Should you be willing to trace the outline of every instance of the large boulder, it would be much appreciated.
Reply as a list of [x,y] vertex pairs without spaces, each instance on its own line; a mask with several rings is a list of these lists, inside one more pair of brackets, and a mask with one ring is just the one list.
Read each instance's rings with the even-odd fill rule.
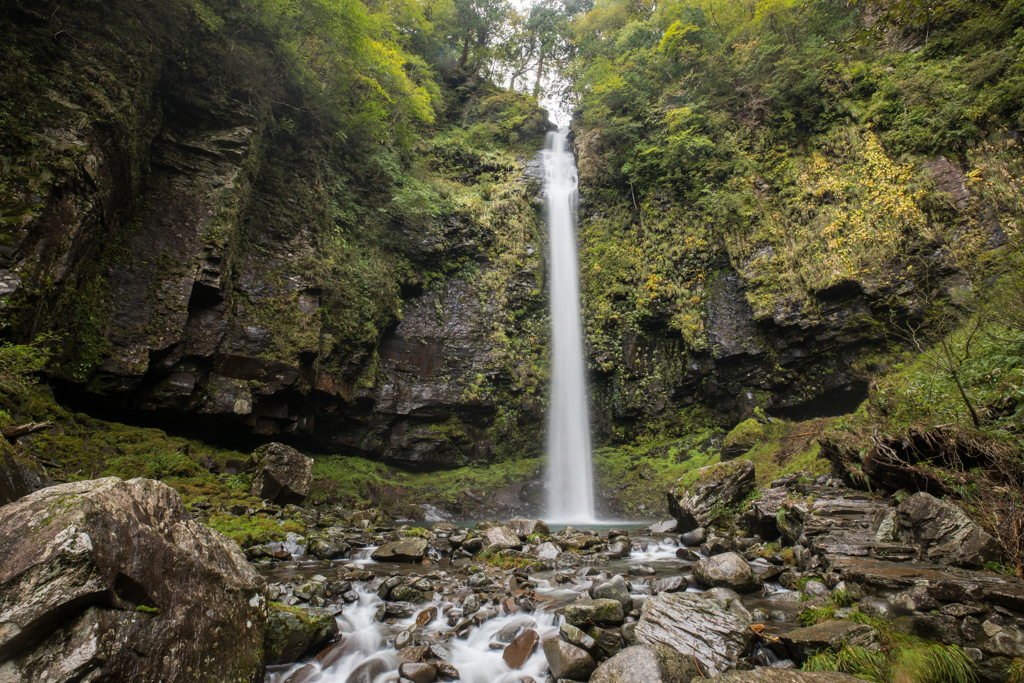
[[751,622],[712,602],[686,593],[662,593],[645,601],[641,617],[636,627],[635,636],[638,644],[663,645],[695,660],[705,675],[713,675],[735,666],[738,660],[748,649],[754,636],[749,627]]
[[709,466],[684,475],[667,493],[669,513],[676,519],[680,528],[687,529],[709,526],[714,520],[715,512],[743,501],[756,486],[755,468],[752,462],[746,461],[739,462],[735,461]]
[[5,681],[152,681],[191,683],[201,671],[206,679],[231,683],[248,683],[263,679],[263,642],[267,617],[264,584],[235,543],[219,533],[194,521],[174,489],[153,480],[107,478],[46,487],[0,509],[0,670]]
[[703,586],[708,588],[721,587],[730,589],[740,593],[752,592],[759,586],[759,582],[750,565],[742,556],[734,552],[728,552],[700,560],[693,565],[693,574],[697,581]]
[[938,499],[924,492],[919,492],[904,500],[896,509],[897,533],[903,542],[919,546],[919,558],[924,561],[963,566],[983,566],[986,562],[999,560],[1001,552],[998,541],[985,531],[953,503]]
[[305,501],[311,485],[313,460],[303,455],[293,448],[279,443],[272,443],[261,447],[254,454],[258,460],[258,469],[252,483],[251,494],[279,505],[295,504],[301,506]]
[[382,562],[421,563],[426,553],[428,546],[428,540],[417,537],[410,537],[402,540],[388,543],[376,549],[371,555],[372,560]]
[[324,644],[338,633],[339,629],[336,620],[330,611],[314,607],[308,608],[293,607],[277,603],[270,603],[270,607],[265,642],[266,665],[274,665],[295,662],[304,654]]
[[661,645],[636,645],[625,649],[601,664],[590,678],[590,683],[689,683],[694,677],[700,677],[701,673],[691,659],[668,647]]

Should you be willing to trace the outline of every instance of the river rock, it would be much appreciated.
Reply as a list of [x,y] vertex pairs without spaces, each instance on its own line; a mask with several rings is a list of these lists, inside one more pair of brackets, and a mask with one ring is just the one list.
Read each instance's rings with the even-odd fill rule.
[[522,542],[517,534],[511,529],[505,526],[501,526],[488,529],[484,532],[486,548],[499,550],[508,549],[516,549],[522,547]]
[[633,608],[633,600],[630,594],[625,579],[620,575],[616,575],[606,582],[593,584],[588,592],[593,599],[612,599],[618,601],[622,606],[623,614],[628,614]]
[[599,666],[590,679],[590,683],[688,683],[695,678],[699,678],[701,674],[691,659],[672,649],[663,645],[637,645],[625,649]]
[[436,679],[438,671],[436,665],[429,663],[417,662],[415,663],[404,663],[399,666],[399,675],[403,678],[416,683],[430,683]]
[[865,683],[865,679],[847,674],[832,672],[807,672],[764,667],[758,667],[749,671],[731,671],[708,678],[696,678],[701,683]]
[[394,669],[390,659],[377,655],[369,658],[358,665],[348,676],[345,680],[345,683],[374,683],[377,677]]
[[802,663],[817,651],[828,650],[838,651],[844,643],[854,646],[867,647],[874,644],[875,639],[871,628],[866,625],[843,620],[825,622],[804,628],[795,629],[782,635],[780,639],[787,647],[797,663]]
[[253,479],[251,495],[282,505],[290,504],[301,505],[305,502],[312,480],[312,470],[313,460],[303,455],[293,448],[279,443],[271,443],[258,449],[254,454],[259,463],[257,472]]
[[339,632],[338,625],[333,615],[327,610],[313,607],[307,609],[291,607],[272,602],[270,606],[264,647],[267,666],[295,662],[305,653],[325,643]]
[[593,599],[589,600],[583,599],[567,605],[564,609],[564,614],[566,622],[577,627],[595,625],[607,625],[611,626],[620,625],[624,620],[624,612],[621,604],[618,600],[608,599]]
[[263,582],[233,541],[193,520],[176,491],[162,483],[145,479],[108,478],[49,486],[0,509],[0,679],[15,681],[46,681],[53,683],[84,680],[194,682],[198,673],[223,683],[247,683],[263,676],[263,642],[266,619]]
[[571,644],[591,652],[596,648],[597,642],[590,636],[579,628],[568,623],[563,622],[559,627],[559,632],[562,638]]
[[608,629],[592,626],[587,630],[587,634],[596,642],[598,653],[601,658],[612,657],[622,650],[623,646],[623,641],[620,628],[612,629]]
[[725,587],[741,593],[752,592],[758,588],[759,583],[749,563],[740,555],[734,552],[728,552],[703,559],[694,564],[693,569],[694,576],[701,585],[707,587]]
[[680,486],[670,488],[667,494],[669,512],[677,521],[680,528],[691,529],[708,526],[713,520],[712,509],[732,506],[744,500],[756,486],[755,468],[752,462],[746,461],[741,462],[733,461],[702,468],[686,475],[680,479],[698,477],[690,487]]
[[676,531],[679,525],[679,524],[675,519],[654,523],[648,527],[651,533],[659,534],[666,533],[670,533]]
[[421,563],[427,551],[428,541],[422,538],[412,537],[397,541],[388,543],[376,549],[371,556],[375,561],[384,562],[415,563]]
[[502,656],[503,659],[510,668],[515,669],[520,669],[529,658],[540,639],[539,634],[534,629],[526,629],[512,640],[510,644],[505,647]]
[[586,680],[596,668],[596,663],[592,656],[584,650],[556,637],[544,641],[543,650],[554,678],[557,679]]
[[637,641],[641,644],[664,645],[696,659],[705,674],[713,675],[732,667],[747,650],[753,638],[748,622],[731,612],[712,602],[687,593],[663,593],[646,600],[635,633]]
[[666,592],[675,592],[686,591],[689,586],[686,577],[679,575],[673,575],[654,581],[651,588],[652,594],[656,594]]
[[898,533],[903,542],[919,546],[919,557],[922,561],[963,566],[983,566],[986,562],[1000,559],[1000,546],[996,540],[968,517],[961,509],[951,502],[938,499],[924,492],[918,492],[903,501],[896,509]]
[[679,538],[679,544],[682,546],[698,546],[702,544],[706,537],[706,533],[704,527],[699,527],[688,532],[681,534]]
[[530,554],[541,560],[554,561],[562,551],[551,542],[545,542],[530,551]]
[[506,525],[511,531],[521,537],[525,538],[533,534],[550,535],[550,530],[547,524],[543,520],[520,519],[510,519]]

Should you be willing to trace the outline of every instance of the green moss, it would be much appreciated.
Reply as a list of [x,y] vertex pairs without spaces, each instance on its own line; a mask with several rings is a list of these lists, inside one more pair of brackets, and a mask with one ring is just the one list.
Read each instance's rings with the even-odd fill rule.
[[248,454],[214,447],[195,440],[171,436],[161,430],[136,427],[92,418],[84,414],[72,412],[58,405],[43,387],[31,387],[16,395],[0,393],[0,408],[8,413],[15,422],[54,422],[54,428],[34,434],[22,441],[22,450],[36,461],[45,463],[48,475],[57,481],[75,481],[106,476],[126,478],[145,477],[161,480],[176,489],[187,503],[200,500],[219,502],[245,499],[249,493],[247,478],[216,476],[197,463],[201,458],[209,458],[222,465],[229,459],[248,459]]
[[305,532],[305,524],[292,520],[278,520],[260,515],[250,516],[246,515],[236,516],[226,512],[215,512],[209,516],[208,526],[224,534],[239,544],[242,548],[283,540],[289,532],[301,534]]
[[449,506],[465,503],[467,490],[481,500],[486,500],[502,487],[532,478],[542,464],[540,459],[532,458],[428,472],[406,471],[377,462],[356,457],[327,455],[316,458],[313,467],[313,481],[310,494],[313,499],[330,496],[354,506],[382,506],[395,513],[412,514],[420,513],[413,503],[428,503]]
[[593,455],[596,489],[602,497],[611,500],[621,513],[643,519],[667,515],[665,491],[675,485],[678,480],[694,470],[719,462],[718,451],[703,450],[712,433],[712,430],[703,430],[686,438],[643,441],[633,446],[597,448]]
[[500,551],[489,549],[477,555],[475,559],[490,566],[506,570],[513,570],[536,569],[540,567],[542,563],[536,560],[520,557],[512,557],[500,555]]

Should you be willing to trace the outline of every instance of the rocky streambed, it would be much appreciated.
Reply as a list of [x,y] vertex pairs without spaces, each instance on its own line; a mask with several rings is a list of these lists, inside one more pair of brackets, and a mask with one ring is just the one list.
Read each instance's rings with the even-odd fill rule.
[[611,683],[700,680],[797,682],[862,680],[835,673],[798,670],[823,667],[829,656],[855,649],[895,661],[900,647],[939,647],[964,680],[1002,681],[1014,659],[1024,656],[1024,582],[982,569],[1000,555],[998,545],[957,507],[924,493],[884,500],[844,487],[837,479],[791,476],[755,492],[750,464],[725,463],[699,472],[667,493],[674,518],[657,525],[551,529],[541,520],[519,519],[471,524],[394,522],[376,510],[315,509],[269,502],[230,511],[240,519],[302,519],[304,532],[244,549],[200,523],[211,511],[186,508],[171,488],[153,481],[108,479],[49,487],[0,509],[0,681],[267,681],[271,683],[371,683],[444,680],[513,682],[584,681]]

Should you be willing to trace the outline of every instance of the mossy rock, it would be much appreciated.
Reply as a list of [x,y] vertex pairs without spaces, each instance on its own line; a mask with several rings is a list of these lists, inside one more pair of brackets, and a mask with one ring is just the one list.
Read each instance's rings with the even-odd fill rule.
[[606,599],[580,600],[567,606],[564,612],[566,622],[577,627],[588,627],[592,625],[604,625],[613,626],[621,624],[625,620],[622,605],[618,600]]
[[302,608],[289,606],[279,603],[270,603],[265,644],[266,665],[272,665],[289,663],[296,661],[304,654],[318,646],[322,645],[338,633],[337,623],[333,615],[326,610],[318,608]]
[[752,418],[744,421],[737,425],[725,438],[722,449],[722,460],[731,460],[745,454],[764,440],[765,436],[763,426],[758,420]]

